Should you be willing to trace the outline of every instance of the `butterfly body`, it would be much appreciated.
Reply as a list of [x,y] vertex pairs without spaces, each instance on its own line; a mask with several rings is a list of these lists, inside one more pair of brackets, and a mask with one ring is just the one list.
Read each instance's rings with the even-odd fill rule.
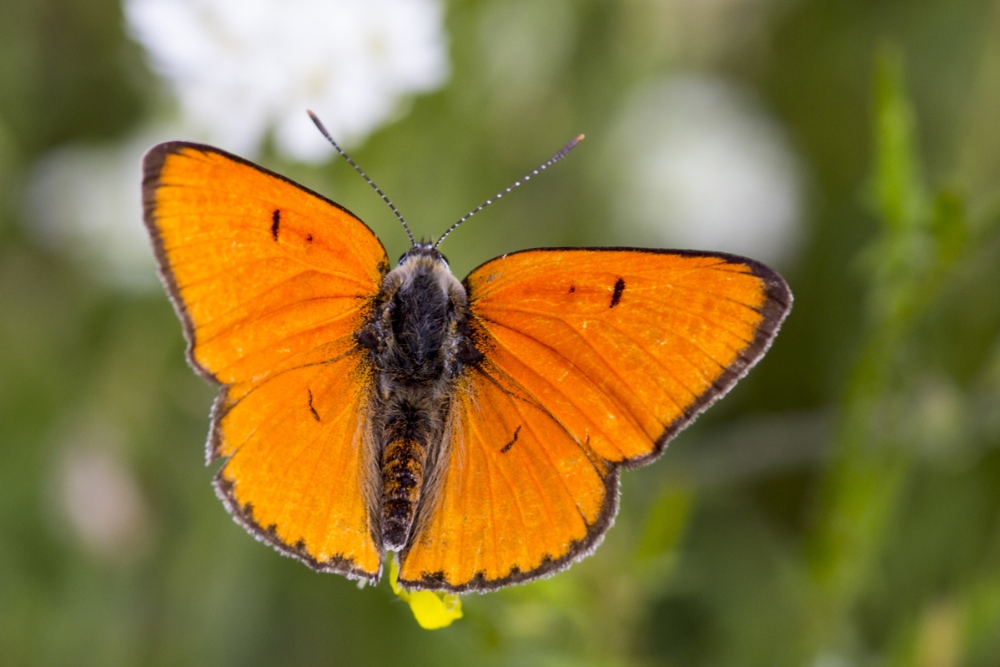
[[144,159],[143,208],[164,284],[183,323],[191,366],[221,387],[212,411],[207,460],[225,459],[213,482],[217,494],[237,522],[259,540],[315,569],[375,583],[379,580],[387,550],[397,552],[400,584],[409,589],[486,591],[556,573],[593,551],[615,519],[619,471],[654,461],[675,435],[724,394],[765,354],[791,306],[792,294],[780,275],[755,260],[714,252],[625,248],[546,248],[510,253],[481,264],[459,283],[436,248],[416,242],[391,271],[382,243],[362,221],[341,206],[269,170],[210,146],[175,141],[154,147]]
[[453,386],[466,365],[482,359],[468,335],[468,307],[465,289],[452,275],[443,256],[429,245],[417,245],[402,257],[397,268],[386,275],[367,324],[358,333],[359,344],[370,351],[371,364],[378,376],[377,389],[372,396],[369,438],[374,444],[380,464],[381,488],[375,492],[378,502],[370,514],[381,519],[381,526],[375,530],[385,550],[402,550],[406,546],[421,498],[434,492],[427,484],[436,481]]

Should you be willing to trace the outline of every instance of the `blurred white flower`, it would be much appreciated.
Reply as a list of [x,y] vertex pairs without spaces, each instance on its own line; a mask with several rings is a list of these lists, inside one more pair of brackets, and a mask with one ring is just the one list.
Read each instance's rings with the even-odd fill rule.
[[30,176],[27,191],[27,212],[24,217],[29,234],[46,247],[64,253],[89,266],[102,282],[140,288],[155,285],[156,274],[145,229],[141,222],[141,207],[139,200],[141,185],[141,160],[143,152],[150,144],[144,141],[142,146],[132,143],[112,147],[73,145],[51,151],[36,162]]
[[201,129],[206,140],[243,155],[254,155],[270,132],[278,150],[290,157],[303,160],[323,160],[330,151],[304,112],[308,107],[317,112],[338,142],[357,142],[401,112],[407,95],[434,90],[445,81],[449,68],[443,20],[444,10],[440,0],[283,0],[124,0],[125,15],[132,34],[148,51],[155,68],[166,77],[178,97],[185,123]]
[[157,274],[147,233],[142,221],[141,201],[142,157],[153,144],[179,136],[176,131],[164,127],[144,132],[122,143],[108,146],[92,145],[71,145],[51,151],[36,162],[28,181],[25,221],[30,235],[44,246],[66,254],[83,264],[103,283],[140,291],[158,285]]
[[103,559],[120,562],[130,560],[142,552],[148,538],[150,517],[146,504],[134,475],[118,458],[106,450],[83,447],[73,447],[66,451],[59,465],[58,476],[58,505],[76,537],[87,551]]
[[643,89],[630,100],[623,112],[615,142],[616,149],[627,151],[615,202],[619,219],[639,225],[653,244],[705,250],[726,251],[780,264],[797,249],[801,235],[802,179],[799,166],[780,127],[746,96],[724,81],[701,77],[681,77],[661,81]]

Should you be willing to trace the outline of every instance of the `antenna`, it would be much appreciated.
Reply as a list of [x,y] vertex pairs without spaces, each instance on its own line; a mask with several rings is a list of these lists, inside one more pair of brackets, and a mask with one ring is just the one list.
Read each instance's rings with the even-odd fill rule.
[[319,119],[310,109],[306,111],[321,133],[347,162],[353,167],[380,196],[390,208],[399,220],[404,228],[413,246],[418,245],[406,221],[393,203],[372,180],[334,140]]
[[451,225],[433,245],[435,250],[447,236],[462,223],[498,199],[520,186],[531,178],[563,158],[581,141],[585,138],[582,133],[569,142],[550,158],[538,167],[522,178],[487,200],[475,208]]

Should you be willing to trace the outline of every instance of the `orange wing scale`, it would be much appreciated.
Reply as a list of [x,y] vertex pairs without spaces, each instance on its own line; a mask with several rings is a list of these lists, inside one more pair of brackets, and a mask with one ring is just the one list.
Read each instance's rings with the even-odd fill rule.
[[217,490],[238,521],[261,539],[315,567],[377,581],[381,556],[372,539],[369,518],[370,492],[364,487],[372,449],[362,436],[373,375],[354,338],[389,266],[382,245],[372,232],[351,213],[324,198],[256,165],[207,146],[177,142],[156,147],[146,158],[144,188],[145,220],[152,236],[163,277],[184,325],[192,365],[225,388],[216,402],[208,458],[230,457],[217,478]]
[[722,254],[600,249],[596,250],[532,250],[497,258],[475,270],[466,280],[475,342],[486,358],[459,390],[452,412],[451,459],[440,488],[440,503],[402,560],[400,579],[408,587],[456,590],[487,590],[560,570],[595,547],[610,524],[617,504],[617,466],[645,464],[656,457],[669,439],[733,385],[765,352],[790,307],[791,295],[782,278],[755,261]]
[[418,536],[401,558],[400,582],[406,587],[456,590],[491,589],[533,577],[537,571],[555,567],[573,544],[584,544],[592,526],[608,526],[614,510],[605,500],[614,496],[614,467],[594,454],[584,442],[575,442],[544,409],[515,394],[511,388],[479,372],[472,374],[458,390],[452,416],[446,471],[430,516],[420,518]]
[[365,436],[367,396],[357,390],[371,383],[370,373],[356,353],[347,352],[333,361],[298,368],[273,376],[237,400],[225,395],[216,405],[214,436],[217,455],[230,457],[215,479],[218,494],[240,523],[261,539],[318,570],[334,571],[376,581],[381,567],[381,551],[373,538],[370,517],[373,493],[367,484],[375,455]]

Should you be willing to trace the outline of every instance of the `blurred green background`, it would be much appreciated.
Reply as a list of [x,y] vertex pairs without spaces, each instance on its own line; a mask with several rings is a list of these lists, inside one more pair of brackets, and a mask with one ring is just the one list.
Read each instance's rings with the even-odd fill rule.
[[[12,665],[355,665],[374,664],[951,666],[1000,664],[1000,20],[1000,2],[985,0],[507,0],[446,2],[440,39],[449,72],[347,142],[355,158],[401,208],[418,236],[432,236],[583,131],[589,136],[569,158],[463,226],[442,248],[459,276],[494,255],[526,247],[560,245],[698,246],[753,255],[783,272],[795,293],[796,306],[771,352],[732,394],[677,438],[655,465],[624,474],[619,518],[597,553],[554,578],[463,600],[465,617],[446,630],[422,631],[386,584],[364,591],[337,575],[318,575],[256,543],[232,522],[212,492],[202,450],[214,390],[187,369],[179,323],[158,284],[142,226],[138,184],[141,153],[159,139],[203,139],[238,150],[188,121],[174,86],[117,0],[3,0],[0,20],[0,663]],[[252,158],[335,198],[371,224],[395,258],[408,246],[391,212],[342,161],[297,161],[265,130]],[[284,13],[326,3],[249,3],[270,16],[259,48],[274,50]],[[288,99],[261,73],[258,97],[307,124],[303,99]],[[208,114],[217,125],[238,127],[257,100]],[[315,32],[339,39],[325,13]],[[336,121],[338,101],[314,109]]]

